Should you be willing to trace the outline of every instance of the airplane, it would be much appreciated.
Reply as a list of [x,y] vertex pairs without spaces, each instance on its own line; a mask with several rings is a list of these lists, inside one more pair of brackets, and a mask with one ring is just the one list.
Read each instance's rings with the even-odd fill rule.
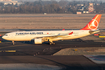
[[56,44],[52,41],[65,40],[67,40],[79,38],[90,35],[95,33],[100,32],[99,29],[97,29],[99,25],[100,20],[102,15],[100,14],[96,14],[98,15],[94,15],[96,16],[83,28],[79,30],[63,30],[65,29],[61,30],[49,31],[18,31],[14,32],[6,33],[2,38],[6,40],[12,41],[12,42],[14,46],[14,41],[32,41],[33,40],[35,44],[42,44],[43,42],[47,42],[51,45],[52,45]]

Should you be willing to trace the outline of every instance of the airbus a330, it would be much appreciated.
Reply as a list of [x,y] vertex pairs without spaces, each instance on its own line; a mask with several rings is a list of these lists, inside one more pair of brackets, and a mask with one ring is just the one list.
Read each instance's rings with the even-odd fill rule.
[[53,41],[63,40],[67,40],[74,39],[86,36],[99,32],[100,31],[96,28],[98,28],[101,16],[101,14],[97,14],[85,27],[79,30],[62,30],[48,31],[19,31],[7,33],[2,37],[3,39],[12,41],[14,45],[14,41],[30,41],[34,40],[34,43],[37,44],[42,44],[42,43],[47,41],[50,45],[55,44]]

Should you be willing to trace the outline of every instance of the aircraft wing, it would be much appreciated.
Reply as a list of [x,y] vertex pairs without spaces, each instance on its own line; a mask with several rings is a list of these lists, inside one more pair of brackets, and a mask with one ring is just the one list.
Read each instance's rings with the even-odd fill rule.
[[60,39],[65,36],[67,37],[68,34],[69,38],[73,33],[74,32],[69,32],[71,33],[61,34],[49,36],[46,36],[42,38],[44,41],[48,41],[48,39],[52,40],[53,39]]
[[[44,41],[48,41],[48,39],[53,40],[59,40],[63,38],[64,37],[70,36],[69,37],[75,34],[72,33],[74,32],[69,32],[71,33],[61,34],[49,36],[46,36],[42,38]],[[99,32],[101,32],[99,30],[91,31],[90,29],[89,33],[92,34]]]

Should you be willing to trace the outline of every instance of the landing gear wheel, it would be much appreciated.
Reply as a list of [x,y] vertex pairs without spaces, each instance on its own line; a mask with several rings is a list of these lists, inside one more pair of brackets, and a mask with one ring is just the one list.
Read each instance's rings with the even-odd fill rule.
[[55,45],[55,43],[52,44]]
[[55,43],[51,43],[53,42],[49,43],[51,45],[55,45]]

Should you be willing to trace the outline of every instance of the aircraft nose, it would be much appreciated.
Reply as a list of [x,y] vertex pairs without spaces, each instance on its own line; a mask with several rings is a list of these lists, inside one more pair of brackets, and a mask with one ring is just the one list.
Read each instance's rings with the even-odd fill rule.
[[5,36],[2,36],[2,39],[5,39]]
[[4,36],[1,37],[4,38]]

